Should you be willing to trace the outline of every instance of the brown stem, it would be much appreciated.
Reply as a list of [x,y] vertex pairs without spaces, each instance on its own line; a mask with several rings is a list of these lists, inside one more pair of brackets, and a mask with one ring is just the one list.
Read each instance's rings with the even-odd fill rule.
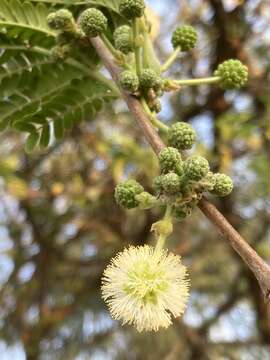
[[[264,296],[265,300],[270,300],[270,268],[256,252],[250,246],[230,224],[222,214],[208,200],[204,199],[199,203],[199,207],[206,216],[220,231],[224,237],[241,257],[253,273],[258,281]],[[150,122],[148,117],[137,98],[130,94],[120,89],[124,99],[147,140],[157,155],[165,146],[163,142]],[[116,84],[118,84],[119,75],[121,71],[112,55],[99,38],[92,38],[91,41],[106,68],[107,68]]]

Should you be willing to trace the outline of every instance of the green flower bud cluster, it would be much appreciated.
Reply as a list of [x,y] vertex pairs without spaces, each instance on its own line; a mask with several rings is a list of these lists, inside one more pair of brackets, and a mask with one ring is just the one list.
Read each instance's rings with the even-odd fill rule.
[[[162,202],[172,207],[172,213],[175,218],[182,220],[191,214],[192,210],[201,199],[204,192],[209,192],[219,196],[226,196],[231,192],[233,187],[232,180],[227,176],[223,174],[213,174],[210,170],[208,160],[201,156],[194,156],[187,157],[183,162],[180,152],[177,148],[169,146],[163,149],[158,156],[161,170],[161,174],[154,179],[153,186],[155,191]],[[183,150],[182,145],[179,150]],[[189,127],[188,130],[193,129]],[[189,124],[181,123],[185,125]]]
[[100,10],[93,8],[89,8],[82,12],[82,13],[79,18],[78,22],[81,29],[87,37],[95,37],[101,34],[106,31],[108,24],[107,18],[106,18]]
[[163,177],[162,181],[162,185],[165,193],[171,194],[175,194],[179,192],[181,187],[181,178],[176,174],[172,172],[169,173],[161,176]]
[[125,71],[120,74],[119,82],[122,88],[132,93],[134,93],[138,90],[139,86],[139,80],[135,72],[133,72],[128,70],[126,71]]
[[151,111],[158,113],[161,111],[162,107],[161,108],[161,103],[158,98],[162,96],[163,94],[163,80],[159,74],[155,71],[152,69],[146,68],[142,70],[139,80],[140,84],[140,90],[146,100]]
[[190,157],[184,162],[183,167],[185,175],[189,180],[196,181],[202,180],[208,173],[210,169],[208,161],[204,158],[200,156],[193,156],[191,157]]
[[161,175],[159,176],[154,179],[154,188],[158,193],[162,193],[166,195],[173,195],[179,193],[181,188],[181,180],[180,176],[175,173],[171,172],[167,173],[169,174]]
[[115,30],[113,35],[115,48],[125,54],[127,54],[134,51],[134,46],[131,28],[127,25],[124,25],[119,27]]
[[177,122],[170,127],[168,133],[168,141],[169,145],[176,148],[181,151],[182,150],[187,150],[191,149],[194,144],[196,139],[196,135],[195,131],[192,127],[192,126],[187,123],[181,122]]
[[172,171],[179,175],[183,175],[183,164],[182,160],[181,155],[177,149],[172,147],[165,147],[159,154],[159,160],[161,172],[166,174],[167,173]]
[[172,44],[174,48],[180,47],[182,52],[183,51],[188,51],[195,47],[198,38],[196,30],[191,26],[188,25],[182,26],[177,27],[172,36]]
[[228,176],[224,174],[217,173],[213,175],[213,179],[214,183],[213,189],[211,192],[215,195],[220,197],[224,197],[228,195],[232,192],[233,188],[233,184],[232,179]]
[[122,183],[118,185],[117,186],[115,190],[115,199],[118,205],[119,205],[123,208],[127,209],[131,209],[137,207],[139,204],[138,200],[136,200],[136,195],[137,195],[141,194],[144,190],[144,189],[137,181],[133,180],[129,180],[127,181]]
[[219,77],[221,78],[220,83],[221,88],[226,90],[233,89],[238,89],[242,87],[247,83],[248,79],[248,68],[244,65],[238,60],[231,59],[226,61],[219,65],[217,69],[214,73],[214,75]]
[[162,80],[161,78],[154,70],[150,69],[143,69],[141,74],[140,77],[140,86],[142,90],[146,91],[150,89],[153,89],[157,91],[162,87]]
[[57,11],[49,14],[47,18],[47,22],[49,26],[51,29],[60,31],[65,32],[71,32],[75,31],[76,28],[75,21],[72,14],[69,10],[65,9],[61,9]]
[[61,9],[57,11],[49,14],[47,18],[47,22],[50,28],[54,30],[58,30],[58,33],[56,37],[56,45],[51,51],[53,58],[57,61],[61,60],[65,60],[68,56],[73,47],[79,46],[77,40],[85,36],[85,35],[78,27],[72,14],[69,10],[65,9]]
[[128,180],[116,186],[115,192],[115,199],[118,205],[125,209],[132,209],[137,207],[142,210],[152,209],[153,207],[162,205],[159,199],[155,196],[145,191],[143,187],[137,181],[133,180]]
[[144,0],[122,0],[120,1],[119,10],[120,14],[128,20],[133,20],[131,19],[142,17],[144,13],[145,8],[145,4]]

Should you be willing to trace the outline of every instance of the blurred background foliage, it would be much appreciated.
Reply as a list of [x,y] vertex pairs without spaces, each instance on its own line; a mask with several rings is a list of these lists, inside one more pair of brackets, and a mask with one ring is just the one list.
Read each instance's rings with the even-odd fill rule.
[[[10,131],[1,134],[0,149],[0,336],[1,359],[52,359],[101,360],[120,359],[213,360],[238,359],[249,360],[270,358],[270,306],[264,303],[254,277],[204,216],[197,210],[189,220],[177,224],[168,246],[172,251],[181,255],[191,274],[191,296],[188,309],[183,319],[178,320],[166,331],[140,334],[128,326],[122,327],[111,319],[100,295],[100,278],[111,257],[130,244],[139,245],[152,242],[151,225],[161,215],[156,211],[124,211],[116,206],[113,196],[115,184],[131,176],[143,183],[146,189],[151,190],[152,179],[158,172],[157,161],[136,127],[122,102],[118,101],[105,107],[99,115],[76,125],[61,141],[53,141],[48,149],[27,155],[24,150],[24,136]],[[236,188],[230,197],[215,201],[219,209],[264,259],[270,262],[270,92],[269,84],[270,60],[270,4],[268,0],[154,0],[148,1],[156,47],[163,61],[170,51],[170,34],[178,23],[192,24],[198,29],[200,40],[196,49],[190,54],[183,54],[170,71],[170,76],[177,78],[208,76],[225,59],[238,58],[249,66],[250,78],[248,86],[241,91],[224,92],[216,87],[183,88],[180,92],[165,97],[161,117],[167,123],[182,120],[192,123],[198,132],[199,140],[195,150],[209,158],[213,169],[231,174]]]

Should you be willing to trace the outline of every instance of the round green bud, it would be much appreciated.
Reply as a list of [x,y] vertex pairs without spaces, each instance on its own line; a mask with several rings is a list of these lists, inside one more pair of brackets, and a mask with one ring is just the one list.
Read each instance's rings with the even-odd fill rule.
[[129,20],[136,18],[142,17],[144,13],[145,8],[145,4],[144,0],[122,0],[120,1],[119,10],[120,14]]
[[131,29],[129,26],[125,25],[123,25],[116,29],[113,36],[114,38],[114,42],[115,48],[125,54],[127,54],[134,51],[133,42]]
[[194,181],[198,181],[204,178],[208,173],[210,169],[208,161],[204,158],[200,156],[193,156],[191,157],[190,157],[186,160],[185,161],[183,165],[184,172],[187,178]]
[[113,36],[114,38],[120,36],[124,34],[131,34],[132,30],[131,32],[131,27],[128,25],[123,25],[115,29]]
[[198,36],[196,30],[191,26],[187,25],[185,26],[181,26],[177,27],[172,36],[172,44],[174,48],[180,47],[182,52],[183,51],[188,51],[193,48],[195,47],[197,40]]
[[140,204],[139,203],[136,199],[136,195],[138,195],[144,191],[143,187],[136,181],[134,180],[129,180],[127,181],[122,183],[118,185],[117,186],[115,190],[115,197],[117,204],[126,209],[131,209],[136,207]]
[[148,90],[152,88],[155,90],[159,90],[162,86],[162,80],[160,77],[154,70],[150,69],[143,69],[140,76],[140,87],[144,90]]
[[217,76],[221,78],[220,83],[221,88],[226,90],[233,89],[238,89],[242,87],[247,83],[248,79],[248,68],[244,65],[243,65],[241,61],[232,59],[226,61],[219,65],[217,69],[214,73],[214,76]]
[[57,11],[49,14],[47,18],[47,22],[50,28],[54,30],[69,31],[73,31],[75,27],[75,22],[73,16],[73,15],[69,10],[65,9],[61,9]]
[[214,179],[215,183],[214,184],[214,188],[211,192],[216,195],[222,197],[224,197],[228,195],[232,192],[233,188],[233,184],[232,179],[228,176],[224,174],[216,173],[218,174],[214,174]]
[[182,175],[183,171],[183,169],[181,155],[177,149],[172,147],[166,147],[158,154],[161,171],[163,173],[174,172],[178,174],[178,175]]
[[136,92],[138,90],[139,84],[139,80],[137,76],[134,72],[128,70],[123,72],[120,75],[119,82],[122,88],[132,93]]
[[165,193],[172,195],[177,193],[180,191],[181,185],[181,180],[179,176],[175,173],[172,172],[162,176],[162,187]]
[[85,34],[87,36],[91,37],[95,37],[106,31],[108,22],[107,19],[100,10],[94,8],[90,8],[84,11],[83,11],[79,18],[78,22],[80,27]]
[[170,127],[168,133],[168,141],[169,145],[178,149],[179,150],[186,150],[191,149],[194,144],[196,139],[196,135],[195,131],[192,127],[192,126],[187,123],[181,122],[177,122]]

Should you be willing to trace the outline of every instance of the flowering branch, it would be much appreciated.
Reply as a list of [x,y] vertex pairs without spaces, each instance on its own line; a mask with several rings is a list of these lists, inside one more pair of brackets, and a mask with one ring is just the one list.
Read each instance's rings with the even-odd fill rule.
[[[204,199],[199,203],[199,207],[206,216],[220,231],[229,242],[234,249],[241,257],[253,273],[258,281],[265,299],[266,300],[270,300],[270,268],[258,254],[250,246],[230,224],[220,212],[208,200]],[[157,155],[158,155],[165,146],[161,139],[152,125],[148,116],[139,100],[134,96],[120,88],[121,93],[129,109],[147,140]],[[99,37],[91,38],[91,43],[95,48],[105,66],[111,75],[116,84],[118,84],[120,75],[122,71],[116,64],[113,56],[103,43]]]

